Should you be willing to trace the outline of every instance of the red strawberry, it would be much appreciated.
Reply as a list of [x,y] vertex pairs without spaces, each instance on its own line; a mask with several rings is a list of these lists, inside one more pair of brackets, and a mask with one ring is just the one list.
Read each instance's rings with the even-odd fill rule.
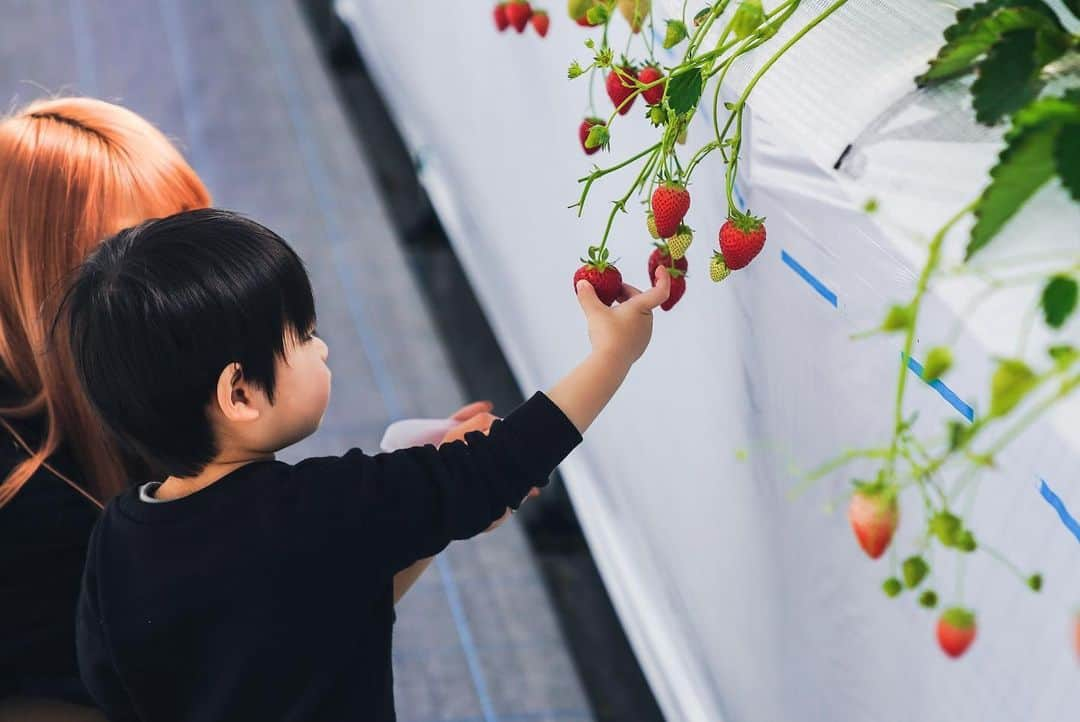
[[[851,499],[848,511],[849,521],[860,545],[870,558],[877,559],[883,554],[890,542],[899,520],[899,509],[897,504],[895,487],[879,483],[874,484],[856,483],[856,490]],[[725,251],[724,258],[728,258]]]
[[[663,97],[666,83],[666,79],[665,81],[657,85],[642,92],[641,95],[647,104],[654,105],[661,102]],[[644,84],[651,83],[664,77],[657,67],[650,65],[642,68],[638,73],[637,77],[640,82]]]
[[651,205],[659,235],[663,238],[669,238],[677,232],[679,226],[689,209],[691,200],[688,192],[683,184],[668,182],[656,188],[652,196]]
[[591,117],[583,120],[579,127],[579,140],[584,151],[587,155],[591,155],[599,151],[602,146],[597,146],[593,148],[586,147],[585,142],[591,128],[595,125],[606,125],[602,119]]
[[636,98],[627,99],[633,94],[635,87],[629,79],[636,77],[633,66],[626,65],[620,69],[626,76],[625,78],[613,70],[608,75],[606,79],[606,87],[607,93],[620,114],[624,115],[629,112]]
[[530,4],[523,0],[512,0],[506,4],[506,13],[508,21],[515,29],[518,33],[522,33],[527,25],[532,14],[532,10]]
[[573,286],[576,294],[577,282],[583,279],[588,281],[594,288],[599,299],[606,305],[611,306],[622,292],[623,284],[621,274],[614,265],[606,265],[602,270],[587,262],[574,273]]
[[965,652],[974,640],[976,633],[976,623],[974,613],[970,610],[960,607],[953,607],[945,611],[940,618],[937,627],[937,639],[942,650],[951,658],[957,658]]
[[546,11],[538,10],[533,13],[530,19],[532,26],[541,37],[545,37],[548,32],[550,23],[550,19]]
[[685,257],[674,261],[673,265],[671,256],[667,253],[665,248],[658,246],[651,254],[648,260],[648,277],[653,280],[653,285],[655,285],[655,271],[658,266],[663,265],[669,268],[673,267],[685,274],[688,269],[688,261]]
[[764,218],[758,218],[735,211],[722,226],[719,233],[719,244],[728,267],[732,270],[737,270],[745,267],[761,252],[766,239],[766,232],[763,222]]
[[1074,617],[1074,646],[1079,659],[1080,657],[1080,613],[1077,613]]
[[[686,290],[686,277],[681,275],[673,275],[671,279],[670,292],[667,300],[660,305],[663,311],[670,311],[682,297]],[[656,281],[654,276],[651,283],[655,286]]]
[[497,30],[501,32],[506,30],[510,23],[507,16],[506,3],[498,3],[494,8],[493,12],[494,20]]

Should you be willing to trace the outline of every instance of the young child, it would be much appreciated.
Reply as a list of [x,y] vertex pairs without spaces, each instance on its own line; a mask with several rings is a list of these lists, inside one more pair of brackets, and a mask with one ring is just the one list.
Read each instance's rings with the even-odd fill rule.
[[539,392],[484,434],[473,431],[462,441],[370,456],[355,448],[338,457],[311,458],[292,466],[275,460],[274,453],[316,431],[331,393],[326,344],[316,336],[312,291],[300,259],[281,238],[257,223],[226,211],[210,209],[179,214],[123,231],[105,242],[82,264],[62,306],[57,327],[69,335],[81,381],[109,429],[156,471],[157,482],[138,484],[109,503],[91,538],[77,617],[78,657],[83,680],[110,720],[394,720],[391,657],[393,575],[455,541],[477,535],[521,502],[533,486],[542,486],[610,399],[651,339],[652,309],[666,300],[670,283],[662,268],[655,287],[644,293],[626,285],[621,304],[606,308],[586,281],[578,285],[578,296],[588,324],[592,352],[546,394]]

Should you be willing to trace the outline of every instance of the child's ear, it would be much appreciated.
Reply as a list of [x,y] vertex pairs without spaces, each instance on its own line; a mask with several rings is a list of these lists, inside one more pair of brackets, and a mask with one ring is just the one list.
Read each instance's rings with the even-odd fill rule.
[[222,371],[219,377],[216,389],[216,399],[219,409],[226,420],[237,422],[258,420],[260,413],[255,396],[256,390],[245,380],[241,364],[233,362],[226,366]]

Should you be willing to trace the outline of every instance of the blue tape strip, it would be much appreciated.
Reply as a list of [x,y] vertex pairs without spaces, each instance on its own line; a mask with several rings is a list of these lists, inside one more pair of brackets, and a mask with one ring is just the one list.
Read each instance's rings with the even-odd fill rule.
[[[249,0],[249,6],[272,58],[279,83],[284,93],[289,117],[303,160],[303,164],[323,219],[325,237],[337,251],[346,239],[334,198],[328,170],[316,144],[314,133],[306,115],[308,111],[299,80],[284,49],[284,44],[273,9],[263,0]],[[391,418],[400,418],[402,410],[377,337],[368,321],[351,264],[335,263],[336,270],[346,296],[351,316],[385,406]],[[484,722],[498,722],[471,632],[451,569],[440,555],[436,561],[473,682],[484,716]]]
[[836,293],[829,288],[815,276],[793,258],[786,250],[781,250],[781,260],[801,277],[827,301],[835,308],[838,308],[838,298]]
[[436,557],[435,562],[443,581],[451,613],[457,627],[468,667],[473,680],[485,722],[497,722],[498,718],[495,712],[493,703],[487,689],[486,679],[481,666],[477,648],[471,634],[471,630],[452,571],[444,555],[440,554]]
[[1055,509],[1062,522],[1065,526],[1077,539],[1080,543],[1080,523],[1069,513],[1061,499],[1051,490],[1045,480],[1041,479],[1040,493],[1050,506]]
[[[962,400],[946,385],[939,378],[927,384],[933,388],[951,405],[965,418],[970,422],[974,422],[974,411],[972,407]],[[913,371],[918,378],[922,379],[923,368],[921,364],[912,357],[908,357],[907,367]]]

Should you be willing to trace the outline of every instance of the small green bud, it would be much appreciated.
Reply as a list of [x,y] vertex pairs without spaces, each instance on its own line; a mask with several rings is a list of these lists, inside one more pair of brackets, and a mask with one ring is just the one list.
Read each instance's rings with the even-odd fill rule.
[[1005,416],[1015,408],[1026,395],[1038,385],[1038,379],[1035,373],[1022,361],[1015,359],[1001,359],[992,377],[991,390],[990,415],[996,417]]
[[962,551],[967,553],[974,552],[977,547],[976,541],[971,531],[965,529],[956,536],[956,541],[955,546]]
[[936,536],[943,545],[947,547],[953,547],[957,546],[958,538],[962,531],[962,526],[961,521],[958,517],[947,511],[939,511],[932,516],[929,521],[929,529],[932,534]]
[[926,608],[933,608],[936,606],[938,599],[936,593],[932,590],[925,590],[920,596],[918,600],[920,605]]
[[743,0],[735,13],[732,23],[732,29],[737,39],[742,40],[746,38],[764,22],[765,15],[761,0]]
[[918,586],[928,574],[929,570],[929,566],[921,556],[912,556],[905,560],[902,565],[902,572],[905,585],[909,588],[914,588]]
[[568,78],[573,79],[581,76],[584,72],[578,61],[574,60],[570,65],[568,69]]
[[659,105],[649,106],[647,114],[650,121],[654,127],[658,127],[667,123],[667,115],[663,108]]
[[867,213],[874,213],[879,209],[879,204],[876,198],[871,197],[864,203],[863,210]]
[[888,332],[907,330],[911,324],[912,320],[912,316],[911,307],[904,305],[893,305],[889,310],[881,326],[881,330]]
[[953,420],[948,423],[949,437],[949,452],[955,451],[967,443],[967,441],[971,438],[972,428],[969,424]]
[[894,577],[890,577],[883,582],[882,587],[883,592],[889,597],[893,598],[899,595],[903,588],[900,580]]
[[597,4],[590,8],[586,13],[586,18],[591,25],[598,25],[606,23],[610,16],[610,14],[607,7],[601,4]]
[[687,29],[684,23],[679,20],[668,20],[665,36],[662,44],[665,49],[671,49],[688,37]]
[[1041,574],[1036,573],[1031,576],[1027,579],[1027,584],[1032,590],[1037,592],[1041,590],[1043,581]]
[[926,357],[922,375],[923,379],[929,382],[941,378],[951,367],[953,360],[951,350],[947,347],[939,346],[931,349],[928,353]]

